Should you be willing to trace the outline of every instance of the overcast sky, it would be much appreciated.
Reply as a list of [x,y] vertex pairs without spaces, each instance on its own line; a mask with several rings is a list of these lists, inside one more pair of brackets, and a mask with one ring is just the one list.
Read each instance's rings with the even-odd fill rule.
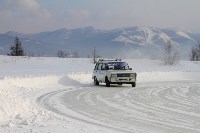
[[145,26],[167,28],[178,28],[191,31],[200,32],[200,0],[0,0],[0,34],[9,31],[15,31],[25,33],[34,33],[44,31],[49,31],[62,28],[68,28],[68,29],[84,27],[89,26],[93,26],[99,29],[109,29],[125,27],[136,26]]

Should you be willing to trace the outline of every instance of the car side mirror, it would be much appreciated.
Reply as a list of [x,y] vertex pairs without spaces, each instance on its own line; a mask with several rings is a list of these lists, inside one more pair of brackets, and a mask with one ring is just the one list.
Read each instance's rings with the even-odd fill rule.
[[129,68],[129,70],[132,70],[132,68]]

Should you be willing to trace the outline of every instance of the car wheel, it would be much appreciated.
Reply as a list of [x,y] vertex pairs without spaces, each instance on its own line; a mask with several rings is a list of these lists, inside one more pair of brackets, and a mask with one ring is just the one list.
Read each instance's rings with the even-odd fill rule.
[[99,85],[99,82],[95,76],[94,79],[94,85]]
[[133,84],[132,82],[132,87],[136,87],[136,82],[134,82]]
[[110,87],[110,83],[107,77],[105,78],[106,86],[106,87]]

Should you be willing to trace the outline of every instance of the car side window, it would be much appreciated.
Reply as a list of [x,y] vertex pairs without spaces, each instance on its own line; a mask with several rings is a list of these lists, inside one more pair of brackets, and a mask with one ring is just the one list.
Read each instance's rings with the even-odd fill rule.
[[98,66],[98,70],[101,70],[102,65],[101,62]]
[[98,62],[95,66],[94,70],[97,70],[98,68],[98,64],[99,66]]
[[105,64],[102,64],[101,70],[105,70]]

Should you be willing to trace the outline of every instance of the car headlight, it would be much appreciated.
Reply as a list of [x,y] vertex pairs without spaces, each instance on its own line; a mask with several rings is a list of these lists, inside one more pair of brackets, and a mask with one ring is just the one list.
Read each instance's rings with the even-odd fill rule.
[[117,74],[111,74],[111,77],[117,77]]
[[134,73],[130,74],[130,77],[136,77],[136,75],[137,74]]

